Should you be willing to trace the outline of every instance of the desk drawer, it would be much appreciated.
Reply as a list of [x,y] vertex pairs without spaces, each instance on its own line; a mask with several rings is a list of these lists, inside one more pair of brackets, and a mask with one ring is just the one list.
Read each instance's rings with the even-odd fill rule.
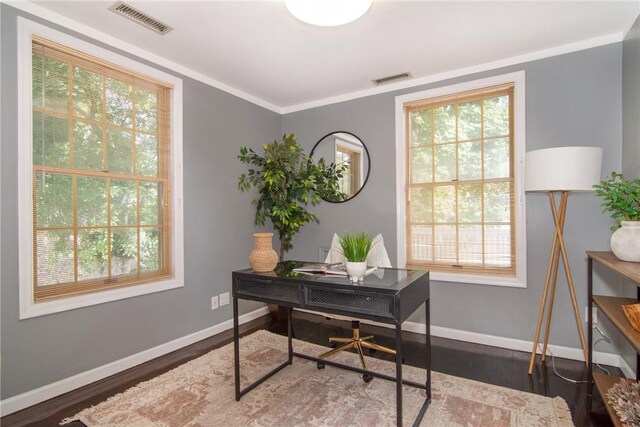
[[276,302],[280,302],[301,303],[301,286],[297,284],[292,283],[276,282],[268,280],[250,279],[238,279],[236,291],[238,296],[256,297],[260,299],[272,300]]
[[351,291],[334,289],[318,288],[307,286],[306,307],[329,308],[344,310],[354,314],[363,314],[374,315],[382,317],[394,318],[394,298],[390,295],[384,295],[361,293],[355,293]]

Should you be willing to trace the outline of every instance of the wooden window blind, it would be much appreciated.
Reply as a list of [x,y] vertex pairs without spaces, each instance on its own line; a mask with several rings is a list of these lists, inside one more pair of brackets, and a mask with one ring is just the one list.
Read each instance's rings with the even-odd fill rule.
[[516,276],[515,240],[514,171],[514,115],[513,106],[514,84],[506,84],[452,95],[422,100],[405,104],[406,166],[406,241],[407,267],[412,268],[427,268],[434,271],[477,274]]
[[33,237],[34,299],[38,301],[148,282],[172,277],[171,254],[170,122],[171,86],[137,73],[39,37],[32,38],[32,61]]

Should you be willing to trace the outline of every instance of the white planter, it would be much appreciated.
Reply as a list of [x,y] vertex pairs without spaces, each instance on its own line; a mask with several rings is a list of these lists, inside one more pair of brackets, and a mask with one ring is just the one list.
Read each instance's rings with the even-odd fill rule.
[[352,282],[356,282],[362,279],[366,270],[367,264],[366,262],[346,262],[346,269],[347,273],[351,279]]
[[610,242],[611,248],[616,257],[623,261],[634,262],[640,262],[640,221],[621,221],[621,227],[612,234]]

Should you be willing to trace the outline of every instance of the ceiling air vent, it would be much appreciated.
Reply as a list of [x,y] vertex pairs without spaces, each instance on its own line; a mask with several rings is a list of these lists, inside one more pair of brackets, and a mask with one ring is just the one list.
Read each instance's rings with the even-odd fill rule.
[[373,84],[380,85],[385,84],[397,81],[402,80],[408,79],[412,77],[410,73],[408,72],[404,72],[404,73],[388,76],[372,80]]
[[135,8],[119,0],[108,9],[135,22],[145,27],[146,28],[163,35],[173,30],[173,28]]

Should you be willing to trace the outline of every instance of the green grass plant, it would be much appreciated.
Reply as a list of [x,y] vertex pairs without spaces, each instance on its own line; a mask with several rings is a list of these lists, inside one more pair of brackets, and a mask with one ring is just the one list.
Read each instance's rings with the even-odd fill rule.
[[365,233],[351,233],[347,232],[339,235],[339,241],[343,255],[344,255],[348,262],[365,262],[367,257],[372,246],[373,240],[374,239]]

